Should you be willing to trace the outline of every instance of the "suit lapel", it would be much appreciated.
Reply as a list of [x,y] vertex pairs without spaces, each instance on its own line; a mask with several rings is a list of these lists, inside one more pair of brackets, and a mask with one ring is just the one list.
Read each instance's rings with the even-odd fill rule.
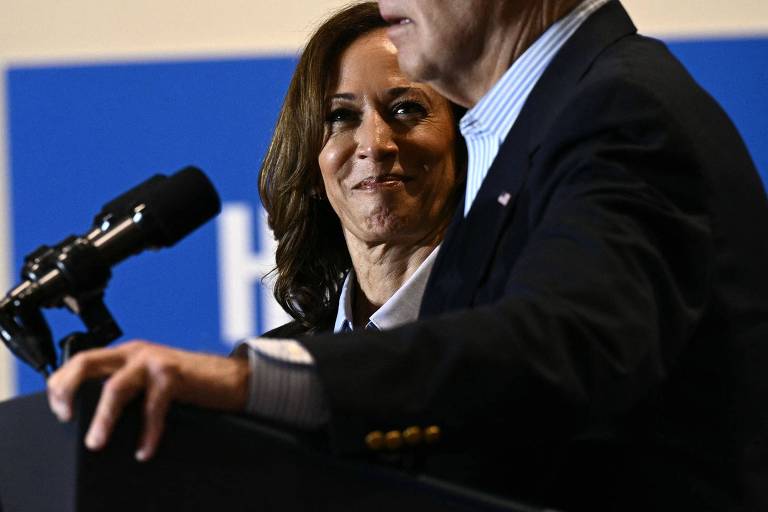
[[[458,211],[446,236],[429,280],[422,305],[421,316],[427,316],[447,311],[471,306],[478,287],[489,270],[503,231],[515,212],[518,196],[528,174],[530,159],[551,127],[552,122],[574,87],[601,52],[616,40],[637,31],[619,1],[612,1],[593,14],[560,50],[535,86],[485,178],[466,218]],[[512,261],[503,264],[513,265]]]
[[454,248],[458,257],[456,263],[461,270],[462,284],[459,293],[454,297],[462,302],[456,306],[468,306],[467,300],[482,279],[490,264],[502,231],[515,209],[520,189],[527,175],[529,161],[527,147],[528,123],[516,123],[502,146],[479,190],[465,221],[461,236]]

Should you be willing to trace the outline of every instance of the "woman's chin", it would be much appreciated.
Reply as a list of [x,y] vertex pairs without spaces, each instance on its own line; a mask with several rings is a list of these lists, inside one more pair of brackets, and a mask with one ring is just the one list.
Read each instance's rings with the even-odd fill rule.
[[398,238],[402,233],[406,226],[403,218],[398,216],[391,216],[377,215],[366,220],[365,230],[372,238],[385,240],[393,238]]
[[411,230],[407,218],[390,212],[377,212],[377,213],[366,217],[363,222],[355,231],[359,233],[359,238],[369,244],[396,244],[407,241],[411,239]]

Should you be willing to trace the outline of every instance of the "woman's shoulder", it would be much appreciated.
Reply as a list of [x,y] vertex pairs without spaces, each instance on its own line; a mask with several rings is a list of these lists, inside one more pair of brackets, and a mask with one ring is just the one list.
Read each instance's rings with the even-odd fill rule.
[[260,337],[269,338],[289,338],[312,333],[314,330],[296,319],[287,323],[263,333]]
[[266,332],[259,337],[267,338],[291,338],[300,336],[331,332],[333,331],[336,319],[337,307],[333,307],[326,309],[318,316],[310,322],[304,322],[295,319],[287,323]]
[[297,320],[292,321],[266,332],[259,337],[268,338],[293,338],[295,337],[333,331],[333,323],[325,324],[328,322],[322,322],[324,325],[314,326],[309,326]]

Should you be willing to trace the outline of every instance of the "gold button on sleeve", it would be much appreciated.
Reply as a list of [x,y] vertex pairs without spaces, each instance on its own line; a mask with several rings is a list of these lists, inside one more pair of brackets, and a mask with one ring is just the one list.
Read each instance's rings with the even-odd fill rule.
[[403,432],[403,438],[406,444],[413,446],[420,444],[422,440],[423,436],[422,429],[417,426],[413,426],[406,428]]
[[424,434],[424,439],[426,443],[431,444],[435,443],[440,440],[441,435],[441,431],[439,427],[435,425],[425,427]]
[[386,447],[390,450],[398,450],[402,445],[403,441],[401,432],[394,430],[386,433],[385,436],[385,443]]
[[372,431],[365,436],[365,442],[369,449],[376,451],[380,451],[384,446],[385,442],[385,438],[384,434],[380,431]]

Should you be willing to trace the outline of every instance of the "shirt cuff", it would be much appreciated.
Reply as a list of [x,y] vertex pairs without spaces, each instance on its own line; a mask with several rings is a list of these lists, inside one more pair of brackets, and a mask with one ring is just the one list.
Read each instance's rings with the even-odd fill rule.
[[329,414],[326,402],[311,354],[298,341],[287,339],[275,339],[249,338],[240,343],[234,350],[233,355],[243,357],[247,355],[250,366],[249,387],[246,412],[306,429],[317,428],[327,422]]

